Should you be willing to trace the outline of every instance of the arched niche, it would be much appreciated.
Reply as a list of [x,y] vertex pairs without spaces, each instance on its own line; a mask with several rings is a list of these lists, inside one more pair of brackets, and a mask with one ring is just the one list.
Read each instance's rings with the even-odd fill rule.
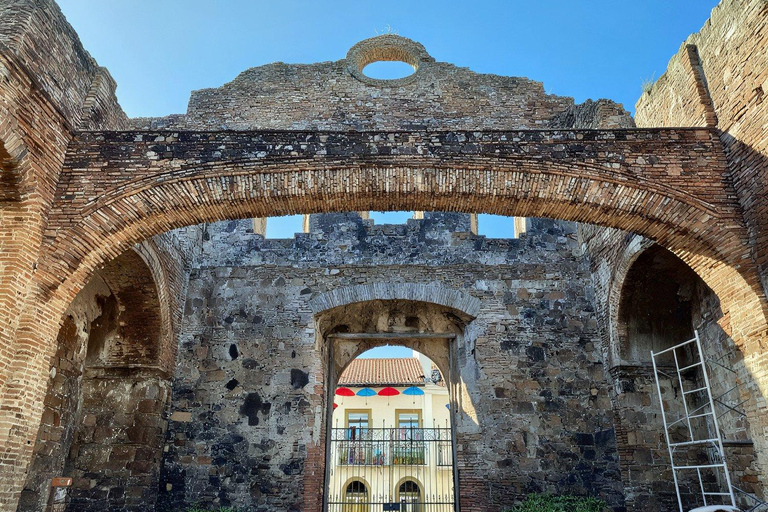
[[[151,266],[155,261],[144,259],[150,248],[144,246],[125,252],[99,269],[67,308],[57,339],[56,352],[51,364],[43,415],[18,511],[42,511],[48,497],[50,479],[59,476],[73,477],[75,482],[72,493],[74,510],[117,507],[107,496],[125,496],[124,490],[134,483],[144,482],[157,469],[126,458],[122,468],[116,467],[115,458],[138,451],[151,463],[159,463],[162,438],[161,414],[168,397],[167,377],[159,369],[166,344],[171,342],[170,314],[162,303],[156,282],[162,269]],[[144,424],[158,426],[154,436]],[[139,424],[143,430],[139,436]]]
[[639,254],[629,269],[623,283],[618,311],[617,333],[621,360],[630,364],[650,363],[650,350],[658,352],[694,336],[694,312],[697,295],[711,293],[709,289],[692,269],[669,251],[656,244]]
[[[680,382],[687,391],[704,386],[700,366],[683,372],[678,382],[671,352],[656,361],[660,368],[658,393],[651,362],[651,351],[658,352],[694,338],[694,331],[698,332],[704,356],[708,361],[708,372],[730,471],[735,485],[751,492],[757,490],[750,475],[756,472],[756,456],[745,412],[753,379],[743,365],[743,356],[731,337],[729,318],[722,310],[718,296],[688,265],[665,248],[639,237],[630,243],[618,265],[611,293],[610,361],[620,458],[628,503],[639,507],[636,497],[644,506],[666,508],[671,503],[676,503],[658,394],[662,394],[669,422],[671,440],[675,443],[683,425],[672,423],[684,414],[679,397]],[[675,351],[681,368],[699,359],[689,352],[690,348]],[[681,488],[696,491],[696,483],[689,474],[680,477]],[[693,422],[692,429],[707,429],[705,425]],[[649,489],[650,481],[657,482]]]
[[97,274],[111,291],[109,295],[105,296],[98,294],[94,298],[102,314],[91,321],[86,364],[90,367],[110,367],[148,365],[153,366],[157,365],[163,339],[169,327],[163,323],[163,308],[160,303],[157,287],[152,271],[138,253],[130,250],[106,264]]

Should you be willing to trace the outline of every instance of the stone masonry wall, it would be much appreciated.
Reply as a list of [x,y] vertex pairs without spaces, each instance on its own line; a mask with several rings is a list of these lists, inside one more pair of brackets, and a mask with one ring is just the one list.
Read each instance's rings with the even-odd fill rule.
[[462,231],[469,223],[463,214],[427,214],[425,220],[410,220],[404,225],[376,226],[354,214],[332,214],[313,218],[313,231],[290,240],[267,240],[252,234],[250,221],[234,221],[210,225],[205,229],[201,265],[192,271],[173,392],[166,451],[161,477],[158,510],[177,510],[192,503],[235,505],[250,510],[315,510],[321,493],[323,460],[324,378],[327,369],[317,342],[310,299],[324,291],[368,283],[424,283],[467,292],[481,301],[480,313],[468,328],[466,350],[459,356],[463,401],[455,422],[462,503],[464,511],[499,511],[530,491],[545,491],[600,495],[619,508],[623,503],[608,385],[603,370],[588,270],[575,245],[573,225],[534,219],[530,233],[517,240],[491,240]]
[[768,122],[768,53],[768,4],[763,0],[724,0],[712,11],[712,15],[700,32],[691,35],[671,59],[667,71],[637,103],[636,123],[641,127],[684,126],[715,126],[720,130],[734,184],[750,234],[752,254],[759,266],[764,287],[768,290],[768,188],[768,140],[765,127]]
[[[436,62],[419,43],[394,35],[384,35],[360,42],[349,51],[345,59],[314,64],[286,64],[280,62],[247,69],[231,82],[219,88],[198,90],[192,93],[186,114],[159,118],[141,118],[132,120],[132,129],[243,130],[265,129],[318,130],[426,130],[431,129],[470,130],[549,128],[627,128],[635,125],[621,105],[605,99],[576,106],[572,98],[545,94],[543,84],[529,79],[476,73],[449,63]],[[381,59],[405,60],[416,67],[414,74],[403,79],[391,80],[370,79],[360,72],[364,64]]]
[[[736,385],[736,389],[723,396],[722,402],[744,412],[760,398],[751,393],[756,383],[745,365],[743,356],[731,340],[728,315],[721,310],[718,298],[701,280],[679,262],[677,266],[685,269],[685,276],[666,273],[658,268],[646,268],[630,282],[626,278],[639,256],[658,247],[648,240],[630,233],[585,225],[579,225],[580,237],[590,261],[597,300],[596,304],[606,370],[611,376],[613,388],[612,395],[625,495],[629,510],[657,510],[677,506],[655,383],[650,362],[650,348],[656,350],[692,338],[694,328],[698,329],[705,355],[724,366],[709,363],[709,372],[714,396],[718,396]],[[664,325],[665,345],[636,347],[639,338],[628,331],[619,310],[628,307],[625,296],[642,289],[658,290],[659,283],[676,283],[676,278],[682,285],[670,296],[690,303],[691,316],[672,325]],[[760,433],[760,428],[751,428],[746,418],[718,405],[722,433],[726,442],[726,455],[735,485],[758,495],[762,493],[753,438]],[[675,390],[679,385],[663,379],[661,387],[669,408],[679,404]],[[635,312],[650,319],[660,314],[647,303]],[[682,487],[690,495],[694,484],[690,476],[682,479]],[[687,390],[702,386],[699,381],[686,382]],[[668,300],[657,292],[651,292],[658,302]],[[744,399],[749,404],[745,407],[739,405]],[[676,259],[671,254],[665,260]]]
[[[711,17],[699,32],[691,35],[670,61],[667,71],[648,92],[639,99],[636,106],[637,126],[700,126],[705,123],[718,129],[727,155],[729,175],[740,203],[748,230],[750,254],[757,265],[764,290],[768,290],[768,139],[765,134],[768,123],[768,103],[765,99],[768,92],[768,3],[763,0],[723,0],[712,12]],[[764,453],[768,436],[766,385],[768,381],[768,353],[764,350],[749,350],[743,358],[742,391],[752,397],[747,406],[752,419],[752,437],[761,456],[761,469],[766,467]],[[724,329],[730,330],[730,314],[725,310]]]

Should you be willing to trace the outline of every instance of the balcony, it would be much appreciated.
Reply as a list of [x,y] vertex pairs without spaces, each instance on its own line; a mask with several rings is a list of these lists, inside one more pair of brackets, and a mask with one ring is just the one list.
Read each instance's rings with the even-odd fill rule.
[[333,460],[340,466],[437,466],[448,467],[452,466],[451,432],[449,428],[334,428],[332,432],[331,447]]

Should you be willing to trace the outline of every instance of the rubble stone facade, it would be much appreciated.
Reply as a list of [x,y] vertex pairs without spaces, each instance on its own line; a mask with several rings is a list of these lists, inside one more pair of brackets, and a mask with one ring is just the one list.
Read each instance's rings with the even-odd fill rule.
[[[723,0],[701,32],[690,36],[659,81],[638,102],[636,119],[608,99],[583,103],[545,93],[541,82],[483,74],[435,61],[421,44],[392,34],[361,41],[337,62],[304,65],[272,64],[250,69],[223,87],[193,92],[186,114],[128,120],[115,99],[113,78],[88,55],[53,0],[0,0],[0,511],[39,510],[47,502],[51,477],[73,477],[70,510],[181,510],[196,503],[254,510],[322,511],[330,394],[341,371],[355,355],[382,341],[339,340],[342,333],[393,334],[437,363],[448,377],[461,511],[499,512],[534,491],[600,496],[616,511],[672,510],[675,498],[647,353],[700,332],[705,350],[729,369],[713,369],[713,387],[723,392],[738,383],[735,399],[747,411],[722,422],[734,478],[738,486],[763,497],[768,470],[767,255],[768,207],[766,117],[768,6],[764,0]],[[529,230],[518,239],[491,239],[475,234],[470,214],[485,212],[528,218]],[[252,219],[294,213],[311,214],[306,232],[282,241],[254,234]],[[399,80],[374,80],[363,74],[366,64],[382,60],[407,61],[415,73]],[[427,213],[402,225],[376,225],[356,212],[415,209]],[[453,341],[431,342],[414,334],[449,332]]]

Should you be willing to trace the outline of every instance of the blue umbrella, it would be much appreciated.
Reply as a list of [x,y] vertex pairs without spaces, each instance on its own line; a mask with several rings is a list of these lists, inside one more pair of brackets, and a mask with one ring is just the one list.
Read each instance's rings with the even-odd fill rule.
[[357,396],[361,396],[366,398],[366,406],[367,404],[367,397],[377,395],[376,391],[368,387],[366,387],[361,389],[357,392]]
[[424,395],[424,391],[421,389],[417,387],[413,386],[410,387],[403,390],[402,394],[406,395],[410,395],[414,397],[413,402],[414,404],[415,402],[415,396]]

